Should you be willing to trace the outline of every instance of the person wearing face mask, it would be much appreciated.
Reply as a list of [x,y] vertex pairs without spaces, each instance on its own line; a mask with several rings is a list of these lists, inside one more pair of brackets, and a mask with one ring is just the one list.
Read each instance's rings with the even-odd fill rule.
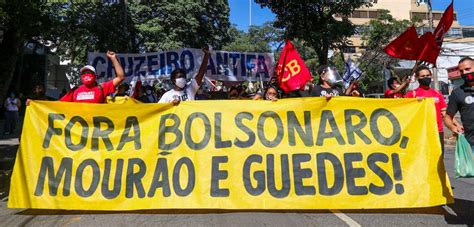
[[418,88],[407,93],[405,98],[434,98],[436,111],[436,117],[438,128],[440,142],[443,153],[444,153],[444,143],[443,122],[443,117],[445,116],[447,104],[446,103],[443,96],[440,91],[431,88],[430,85],[432,80],[432,76],[431,72],[429,68],[423,65],[420,65],[415,70],[415,76],[419,84]]
[[4,104],[5,110],[6,108],[5,114],[4,135],[13,134],[15,130],[17,121],[19,120],[19,108],[21,107],[21,103],[20,99],[17,98],[14,92],[11,92],[9,97],[5,100]]
[[276,101],[281,98],[281,93],[279,92],[277,87],[269,85],[265,90],[264,89],[263,96],[261,93],[256,95],[251,99],[255,100],[259,100]]
[[387,98],[403,98],[404,95],[402,91],[409,83],[410,82],[409,79],[406,79],[401,83],[400,84],[397,77],[392,77],[388,79],[387,84],[388,88],[384,93],[384,97]]
[[[449,101],[447,109],[447,113],[444,118],[444,122],[449,129],[456,134],[463,133],[470,144],[473,152],[474,152],[474,60],[469,57],[465,57],[460,60],[458,64],[458,69],[460,72],[464,81],[464,83],[461,87],[454,89],[449,97]],[[454,120],[454,115],[459,111],[460,113],[462,126]]]
[[174,86],[172,89],[163,94],[158,103],[172,103],[176,106],[181,101],[195,100],[195,96],[198,90],[202,83],[203,76],[207,70],[208,59],[210,54],[209,49],[206,45],[202,50],[204,53],[203,59],[198,72],[196,76],[192,79],[189,85],[186,80],[186,72],[182,69],[175,69],[171,74],[171,80]]
[[124,71],[117,58],[115,53],[111,51],[107,51],[107,56],[113,64],[115,70],[116,76],[114,79],[100,84],[96,82],[96,72],[94,67],[90,65],[86,65],[80,69],[82,85],[70,91],[60,99],[60,101],[69,102],[97,103],[105,103],[107,95],[115,93],[115,87],[119,85],[125,78]]
[[359,96],[358,92],[354,90],[354,84],[351,84],[348,89],[344,93],[340,87],[335,86],[343,81],[342,77],[338,73],[336,68],[332,66],[323,66],[318,69],[318,73],[320,77],[318,84],[314,86],[314,87],[311,91],[311,96],[316,97],[326,97],[328,101],[331,97],[344,95],[349,96],[353,95],[354,96]]

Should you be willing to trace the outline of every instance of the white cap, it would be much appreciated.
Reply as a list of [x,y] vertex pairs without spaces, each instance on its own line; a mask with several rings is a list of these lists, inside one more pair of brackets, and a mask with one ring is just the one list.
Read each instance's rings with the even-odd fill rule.
[[80,72],[82,75],[83,71],[88,70],[92,71],[95,75],[96,73],[96,71],[94,67],[90,65],[87,65],[85,66],[80,69]]

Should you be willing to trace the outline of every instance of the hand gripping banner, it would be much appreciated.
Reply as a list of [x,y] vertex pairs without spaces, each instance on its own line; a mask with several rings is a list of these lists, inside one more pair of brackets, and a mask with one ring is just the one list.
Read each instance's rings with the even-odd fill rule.
[[453,202],[452,191],[442,161],[433,100],[397,99],[383,100],[336,97],[328,101],[323,98],[304,98],[280,100],[276,102],[242,100],[238,101],[197,101],[181,102],[177,107],[170,104],[89,104],[34,101],[27,108],[21,140],[12,177],[8,208],[21,208],[93,210],[186,209],[360,209],[426,207]]

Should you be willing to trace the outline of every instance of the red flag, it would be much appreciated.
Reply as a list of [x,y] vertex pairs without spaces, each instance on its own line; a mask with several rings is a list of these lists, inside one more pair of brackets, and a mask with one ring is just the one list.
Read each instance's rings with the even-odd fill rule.
[[454,17],[453,0],[445,11],[436,28],[433,33],[437,44],[439,46],[441,46],[444,38],[444,34],[449,31],[454,19]]
[[418,60],[420,52],[420,45],[418,35],[415,27],[413,25],[409,28],[398,37],[390,43],[384,48],[384,52],[391,56],[399,59],[414,60]]
[[387,54],[391,56],[399,59],[414,60],[418,60],[425,61],[434,65],[440,52],[440,47],[436,43],[435,37],[430,31],[419,37],[414,26],[412,26],[403,33],[384,48],[384,50]]
[[311,74],[295,48],[289,40],[286,40],[285,46],[282,51],[280,58],[276,67],[276,72],[280,87],[286,92],[292,91],[300,88],[305,85],[308,80],[312,80]]
[[436,65],[436,61],[439,55],[441,48],[442,47],[438,46],[434,36],[431,32],[427,32],[419,38],[420,42],[420,48],[418,60],[424,61],[430,63],[434,65]]

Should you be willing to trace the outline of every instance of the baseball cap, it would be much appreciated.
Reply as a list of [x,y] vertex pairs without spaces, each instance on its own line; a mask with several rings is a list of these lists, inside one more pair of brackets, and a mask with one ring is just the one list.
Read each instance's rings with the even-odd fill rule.
[[83,71],[88,70],[92,71],[95,75],[96,73],[96,71],[94,67],[90,65],[87,65],[85,66],[80,69],[80,72],[82,75]]

